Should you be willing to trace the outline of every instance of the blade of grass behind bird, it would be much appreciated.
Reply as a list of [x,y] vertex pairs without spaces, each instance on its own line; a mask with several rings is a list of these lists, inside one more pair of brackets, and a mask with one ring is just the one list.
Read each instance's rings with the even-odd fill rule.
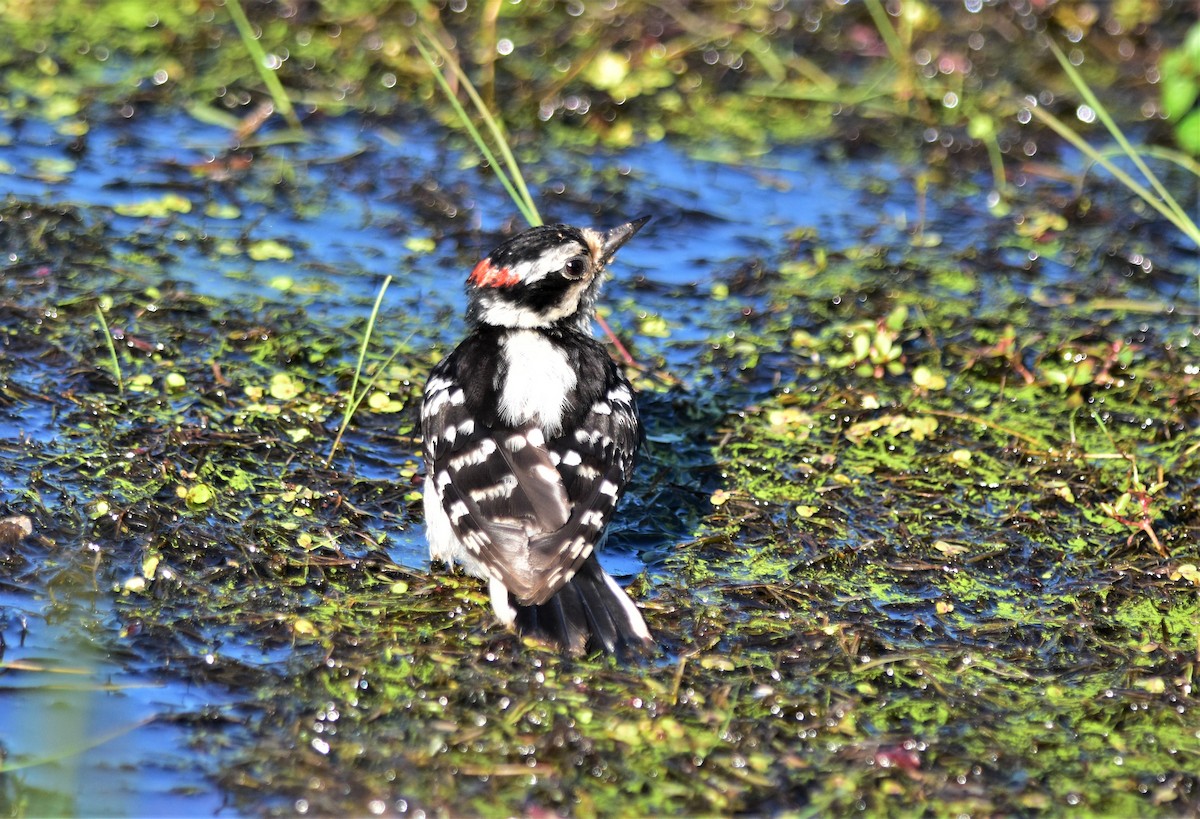
[[1093,110],[1125,154],[1158,194],[1167,209],[1176,215],[1177,219],[1172,222],[1190,224],[1190,230],[1184,228],[1184,232],[1200,246],[1200,232],[1191,218],[1178,203],[1170,192],[1145,163],[1139,151],[1133,147],[1106,109],[1058,45],[1053,40],[1046,38],[1050,48],[1066,74],[1087,105]]
[[244,45],[254,61],[259,75],[269,91],[276,108],[292,128],[298,131],[302,130],[302,126],[278,77],[268,66],[266,56],[241,5],[239,0],[227,0],[226,6]]
[[[539,226],[543,222],[515,158],[500,126],[453,55],[427,30],[422,28],[414,42],[422,56],[430,67],[439,85],[463,126],[490,165],[517,208],[530,226]],[[491,135],[503,160],[501,164],[457,97],[432,52],[431,48],[451,70],[467,94],[479,117]]]

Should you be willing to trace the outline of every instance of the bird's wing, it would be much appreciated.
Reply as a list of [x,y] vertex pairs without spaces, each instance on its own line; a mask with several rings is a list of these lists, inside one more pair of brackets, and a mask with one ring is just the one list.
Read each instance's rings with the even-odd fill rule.
[[615,385],[590,408],[582,425],[547,443],[572,505],[570,517],[561,528],[530,538],[531,563],[540,570],[538,587],[523,602],[534,605],[546,602],[570,579],[598,545],[632,474],[641,435],[637,411],[630,390],[624,383],[613,378],[609,383]]

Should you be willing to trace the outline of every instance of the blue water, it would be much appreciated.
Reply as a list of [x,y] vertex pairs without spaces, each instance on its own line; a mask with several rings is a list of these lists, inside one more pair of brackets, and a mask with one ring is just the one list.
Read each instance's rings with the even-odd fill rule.
[[[140,237],[171,237],[172,260],[161,269],[161,278],[233,305],[300,305],[316,320],[365,317],[384,276],[394,276],[383,317],[421,310],[430,317],[420,331],[426,341],[453,341],[462,325],[434,320],[447,307],[457,316],[465,305],[460,285],[475,258],[489,250],[487,238],[512,219],[513,209],[496,181],[478,168],[462,168],[462,154],[442,147],[443,139],[420,123],[368,126],[345,119],[311,125],[307,144],[274,147],[223,183],[211,183],[192,168],[222,161],[230,136],[180,115],[150,115],[91,130],[82,156],[67,150],[73,139],[38,121],[0,127],[8,143],[0,155],[16,172],[2,178],[5,191],[20,198],[81,206],[135,245]],[[217,687],[182,683],[170,674],[133,670],[102,647],[113,641],[112,593],[63,594],[53,603],[39,590],[9,590],[0,597],[7,648],[3,660],[23,668],[0,674],[0,738],[10,761],[26,764],[76,747],[80,752],[12,772],[35,812],[93,815],[189,815],[218,813],[223,801],[193,764],[192,732],[161,717],[229,703],[232,695]],[[880,165],[861,168],[824,164],[810,150],[781,151],[764,162],[737,167],[690,158],[666,145],[651,145],[618,155],[558,155],[542,173],[544,218],[606,227],[647,213],[656,219],[622,252],[605,296],[610,304],[630,301],[671,321],[673,341],[706,335],[712,322],[692,307],[745,258],[776,253],[767,237],[797,225],[816,227],[833,242],[851,242],[859,231],[878,226],[881,213],[863,207],[856,179],[893,173]],[[35,403],[21,409],[0,407],[0,428],[40,444],[53,444],[55,421],[46,406]],[[111,208],[162,198],[168,192],[188,199],[192,211],[162,218],[122,216]],[[459,213],[453,235],[423,216],[414,192],[435,186]],[[244,248],[244,238],[275,240],[295,252],[293,259],[253,261],[244,253],[213,252],[222,241]],[[426,552],[421,532],[395,532],[391,556],[403,564],[421,565]],[[615,575],[632,575],[643,568],[633,553],[618,549],[608,560]],[[690,354],[663,345],[674,369],[686,376]],[[0,503],[19,509],[19,486],[0,487]],[[205,212],[213,205],[238,207],[240,218],[222,219]],[[433,252],[408,250],[407,239],[434,238]],[[903,210],[901,197],[893,196],[887,208]],[[293,281],[292,290],[279,289],[280,276]]]
[[[55,602],[43,594],[0,593],[0,611],[7,622],[3,631],[7,647],[2,656],[7,667],[0,675],[0,738],[9,764],[23,766],[0,777],[0,797],[19,795],[26,800],[25,815],[153,816],[215,814],[223,804],[195,762],[187,731],[167,721],[168,717],[231,703],[231,694],[215,688],[182,684],[165,670],[160,674],[132,671],[106,652],[104,630],[115,627],[107,594],[75,596],[60,590]],[[22,621],[28,630],[21,639]]]
[[[108,215],[116,231],[180,233],[179,263],[163,270],[163,276],[186,283],[200,293],[226,299],[279,298],[270,281],[280,275],[329,288],[305,301],[318,314],[360,310],[360,300],[372,297],[383,275],[396,275],[395,299],[418,295],[432,311],[446,302],[461,308],[461,287],[471,260],[490,249],[486,236],[512,221],[515,210],[487,170],[461,168],[461,153],[444,148],[423,122],[382,127],[335,119],[310,126],[308,143],[271,147],[297,175],[291,180],[301,201],[259,201],[281,171],[269,159],[258,159],[226,183],[209,184],[190,169],[224,162],[229,134],[178,115],[139,118],[114,128],[94,128],[82,158],[66,152],[70,140],[45,123],[31,122],[9,135],[13,143],[0,153],[17,171],[4,179],[6,192],[19,196],[107,209],[177,193],[192,202],[192,212],[161,219]],[[780,150],[737,166],[693,159],[661,142],[614,155],[562,155],[552,162],[538,196],[545,220],[607,226],[648,213],[656,218],[621,254],[609,295],[612,301],[630,295],[629,280],[665,287],[709,286],[731,261],[776,252],[768,237],[794,226],[817,227],[825,241],[837,246],[857,241],[862,232],[901,225],[914,203],[903,177],[883,160],[831,164],[804,148]],[[405,240],[435,233],[420,216],[410,185],[423,182],[453,193],[466,238],[446,237],[428,255],[405,250]],[[295,250],[294,260],[252,262],[242,257],[215,261],[198,250],[196,241],[238,241],[249,231],[255,239],[276,239]],[[867,179],[889,181],[888,201],[872,205],[860,185]],[[240,219],[219,219],[204,213],[208,204],[239,206]],[[72,162],[73,168],[55,177],[44,168],[48,160]],[[596,180],[600,171],[615,171],[621,190]],[[581,163],[595,172],[579,173]]]

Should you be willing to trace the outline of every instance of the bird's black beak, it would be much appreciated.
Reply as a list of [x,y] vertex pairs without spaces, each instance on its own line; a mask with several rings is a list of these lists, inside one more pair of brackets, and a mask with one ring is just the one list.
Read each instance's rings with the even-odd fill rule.
[[602,247],[602,263],[605,264],[610,261],[617,251],[621,247],[631,238],[652,218],[647,215],[611,229],[606,235]]

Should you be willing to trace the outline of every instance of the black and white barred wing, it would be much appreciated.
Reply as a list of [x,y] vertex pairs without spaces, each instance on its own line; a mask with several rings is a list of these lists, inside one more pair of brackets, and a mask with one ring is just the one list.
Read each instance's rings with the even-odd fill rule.
[[640,428],[636,408],[629,387],[617,376],[614,364],[606,395],[592,405],[583,423],[547,444],[572,504],[571,518],[560,529],[530,539],[531,560],[543,571],[541,588],[528,602],[540,605],[570,580],[599,544],[633,471],[637,448],[640,443]]
[[469,409],[465,392],[456,375],[453,356],[436,366],[427,385],[422,416],[428,480],[432,481],[453,534],[468,559],[476,562],[518,596],[531,591],[528,551],[529,538],[564,526],[572,510],[561,481],[537,429],[494,430]]

